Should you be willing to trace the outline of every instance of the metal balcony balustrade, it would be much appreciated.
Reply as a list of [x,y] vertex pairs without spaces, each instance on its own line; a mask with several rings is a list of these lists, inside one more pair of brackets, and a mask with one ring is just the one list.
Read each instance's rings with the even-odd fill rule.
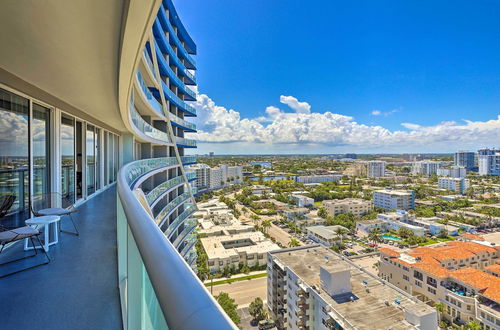
[[[158,160],[141,160],[123,166],[118,175],[118,210],[117,214],[118,232],[118,242],[119,280],[123,300],[122,307],[128,329],[148,328],[161,329],[237,329],[194,273],[191,267],[195,254],[191,254],[188,264],[160,229],[157,223],[146,210],[133,192],[135,182],[142,180],[141,176],[148,176],[150,166],[144,166],[149,163],[153,165],[158,164]],[[194,224],[187,220],[184,229],[175,241],[180,244],[191,232]],[[171,203],[180,205],[190,198],[189,193],[184,193],[174,199]],[[187,199],[178,198],[187,195]]]

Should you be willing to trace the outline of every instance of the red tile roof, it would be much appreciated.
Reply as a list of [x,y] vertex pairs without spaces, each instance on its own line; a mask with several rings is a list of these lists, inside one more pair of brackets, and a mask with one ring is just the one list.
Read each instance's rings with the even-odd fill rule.
[[461,236],[467,239],[474,240],[484,241],[486,240],[482,237],[481,236],[468,233],[465,233],[461,234]]
[[459,269],[454,271],[450,274],[450,278],[452,278],[475,288],[479,293],[497,302],[500,302],[500,278],[475,268],[469,267],[467,268]]
[[379,253],[380,252],[384,254],[388,255],[392,257],[399,257],[400,255],[400,253],[396,251],[389,248],[385,248],[383,247],[379,249]]

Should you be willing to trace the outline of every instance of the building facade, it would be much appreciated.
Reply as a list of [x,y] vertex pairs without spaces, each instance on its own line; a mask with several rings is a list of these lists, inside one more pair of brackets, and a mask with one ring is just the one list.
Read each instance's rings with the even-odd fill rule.
[[270,252],[267,257],[267,305],[271,316],[276,322],[278,329],[437,329],[437,317],[435,309],[419,301],[411,295],[388,284],[326,248],[312,245],[304,247]]
[[385,167],[386,163],[383,161],[369,161],[367,164],[367,176],[370,178],[374,178],[385,177]]
[[440,167],[440,163],[439,162],[429,161],[420,161],[418,162],[414,162],[412,165],[412,174],[415,175],[422,175],[427,177],[432,175],[437,174]]
[[351,213],[356,216],[361,216],[371,211],[373,207],[371,202],[369,201],[357,198],[346,198],[348,199],[330,200],[326,200],[321,203],[329,216],[333,216],[344,213]]
[[468,180],[464,178],[455,178],[439,177],[438,180],[438,186],[441,188],[453,191],[459,194],[465,194],[465,193],[469,186],[469,180]]
[[295,177],[295,181],[300,183],[307,184],[313,183],[330,182],[338,181],[342,179],[342,175],[340,174],[332,174],[330,175],[317,175],[297,176]]
[[415,195],[413,190],[400,190],[384,189],[382,190],[377,190],[373,192],[373,205],[387,210],[407,210],[414,209],[415,205]]
[[498,329],[500,325],[500,278],[491,270],[498,269],[496,262],[500,255],[500,250],[490,245],[474,241],[470,242],[460,242],[456,241],[432,247],[418,247],[404,254],[384,247],[380,249],[379,277],[426,302],[430,301],[444,305],[444,317],[458,326],[473,321],[479,322],[482,329]]
[[463,151],[459,151],[454,154],[454,165],[457,166],[465,167],[465,169],[471,171],[475,169],[477,170],[476,161],[476,156],[474,152],[471,152],[467,150],[461,150]]
[[478,156],[479,174],[482,175],[500,175],[500,151],[496,150],[495,149],[495,153],[489,154],[480,155]]

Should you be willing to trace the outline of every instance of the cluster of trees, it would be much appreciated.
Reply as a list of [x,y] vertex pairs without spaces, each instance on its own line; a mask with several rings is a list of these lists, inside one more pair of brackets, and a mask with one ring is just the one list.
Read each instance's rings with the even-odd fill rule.
[[232,210],[235,217],[238,218],[239,218],[241,214],[239,210],[237,209],[235,200],[232,199],[225,196],[220,196],[219,199],[219,201],[224,203]]
[[465,199],[459,199],[461,200],[449,201],[438,201],[436,205],[432,206],[426,206],[420,205],[416,206],[414,212],[417,217],[431,217],[435,216],[439,212],[449,212],[453,210],[470,207],[473,205],[469,200]]
[[221,292],[219,295],[215,296],[215,299],[230,318],[236,325],[238,325],[242,322],[237,312],[238,305],[236,304],[234,299],[229,296],[230,295],[224,292]]
[[476,212],[487,215],[491,217],[500,217],[500,209],[495,208],[486,206],[482,206],[484,207],[476,208],[475,210]]
[[208,279],[209,274],[208,261],[208,255],[207,255],[202,243],[201,244],[200,235],[198,235],[198,238],[195,246],[197,254],[197,261],[198,277],[203,281],[207,279]]

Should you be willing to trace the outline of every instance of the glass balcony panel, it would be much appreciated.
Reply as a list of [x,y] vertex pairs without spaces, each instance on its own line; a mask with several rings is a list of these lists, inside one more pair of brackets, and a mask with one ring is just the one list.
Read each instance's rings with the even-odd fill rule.
[[165,232],[165,234],[169,237],[172,232],[176,230],[179,225],[187,218],[193,214],[197,209],[196,205],[190,203],[186,203],[185,205],[186,209],[171,223]]
[[162,116],[164,116],[162,105],[158,101],[153,95],[149,89],[149,88],[145,82],[140,71],[137,71],[136,77],[144,96],[148,101],[150,105],[151,105],[155,112]]
[[166,205],[160,212],[156,217],[156,223],[158,224],[162,222],[167,215],[177,207],[179,206],[191,197],[189,193],[190,192],[185,192],[175,198]]
[[132,100],[130,106],[130,112],[132,121],[135,127],[145,135],[156,140],[166,143],[171,143],[170,137],[167,133],[160,130],[152,126],[145,121],[140,115],[137,111]]
[[127,182],[132,188],[133,184],[137,179],[151,171],[165,167],[169,167],[174,165],[178,165],[177,158],[173,157],[159,157],[161,158],[156,158],[141,160],[136,161],[129,164],[128,170],[126,174]]
[[196,147],[196,140],[184,138],[182,137],[175,137],[176,144],[179,145],[190,147]]
[[164,182],[157,186],[146,195],[146,199],[147,199],[149,205],[152,205],[158,198],[160,196],[165,192],[176,186],[180,185],[184,182],[182,176],[179,176]]

